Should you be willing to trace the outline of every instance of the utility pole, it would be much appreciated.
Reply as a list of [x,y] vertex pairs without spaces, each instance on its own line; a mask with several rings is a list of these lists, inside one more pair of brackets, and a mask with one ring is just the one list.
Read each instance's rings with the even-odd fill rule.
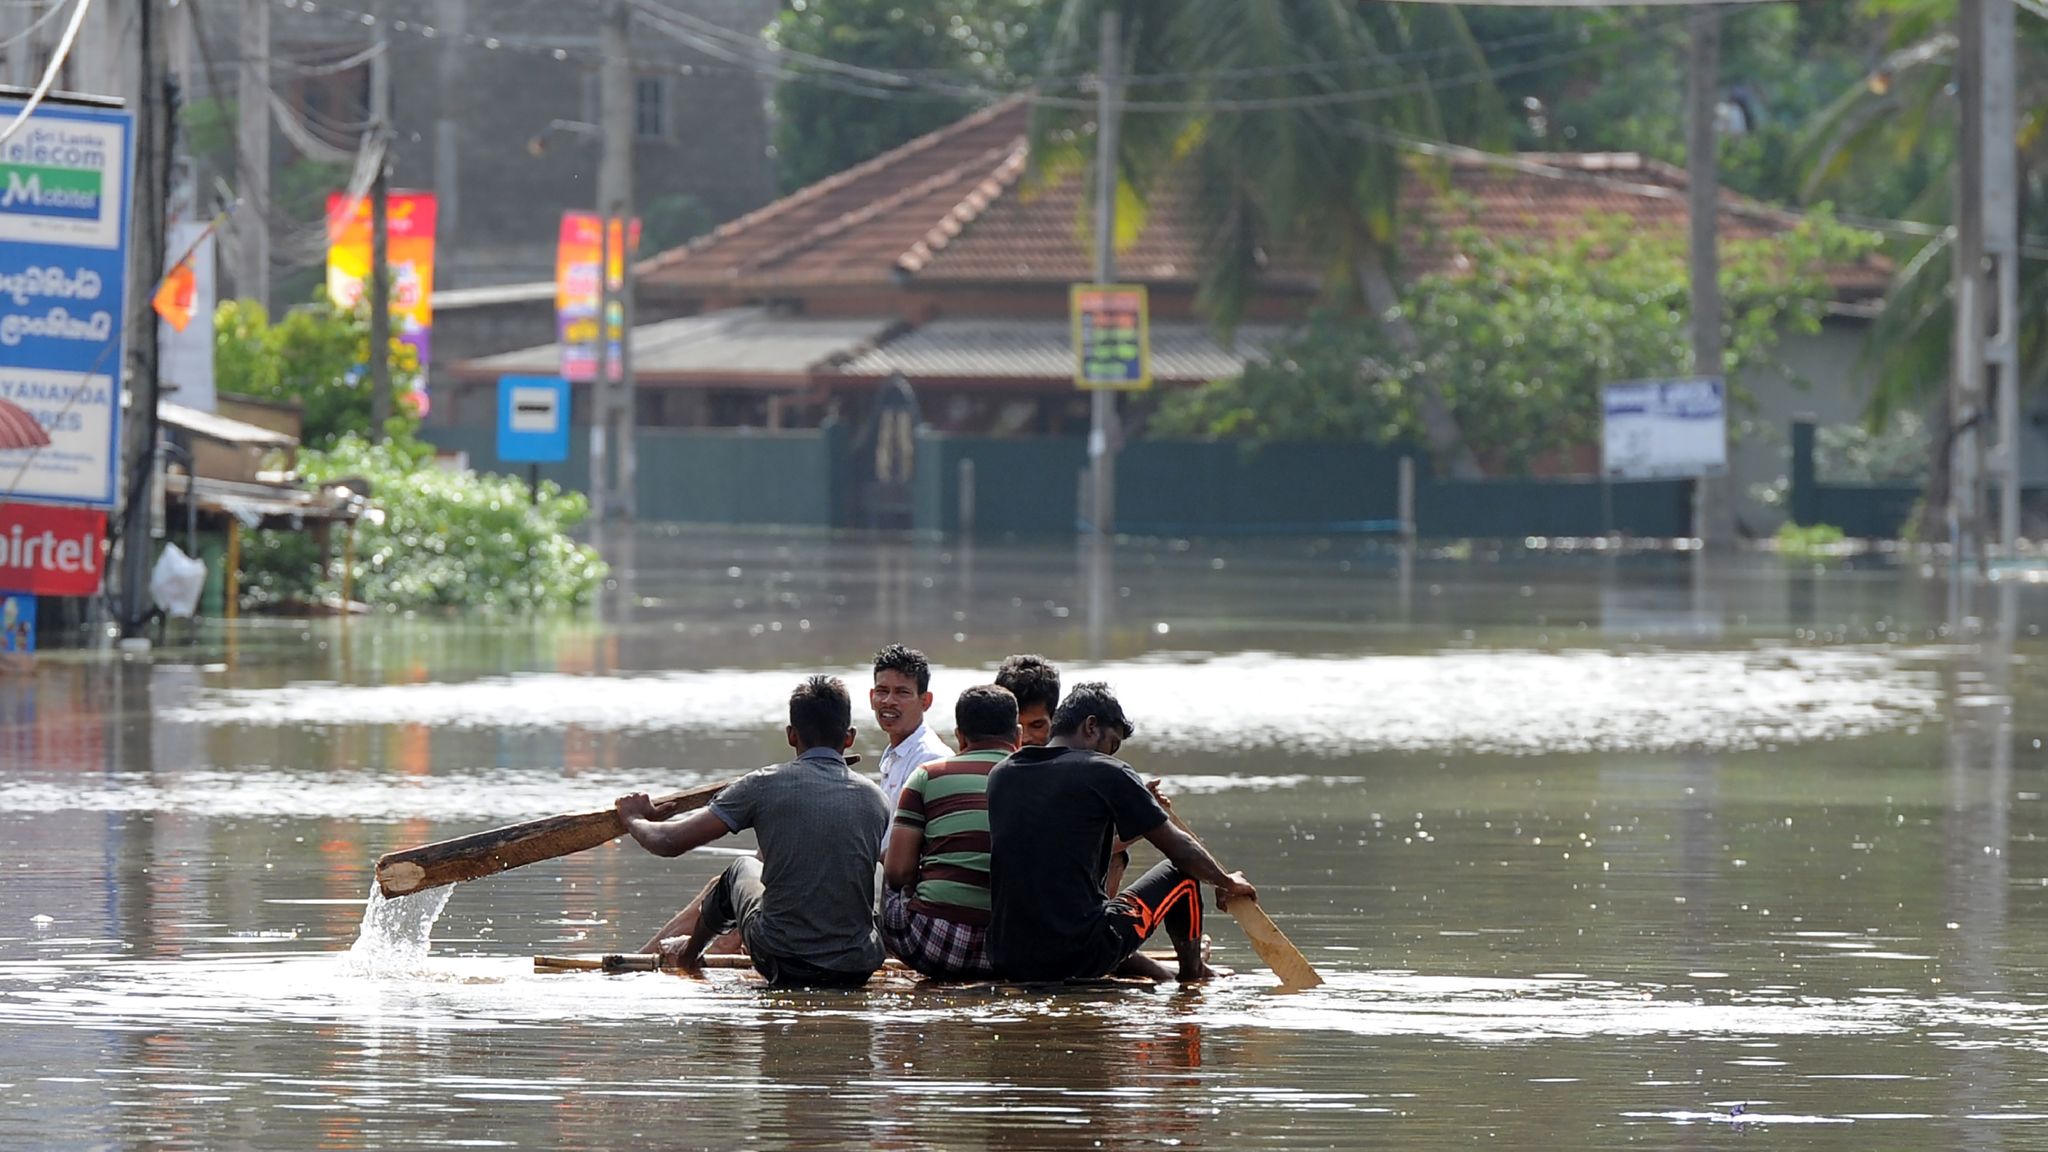
[[139,42],[135,128],[137,157],[132,197],[132,246],[129,258],[130,310],[125,359],[129,401],[123,433],[119,622],[123,638],[141,637],[149,608],[148,585],[153,552],[149,545],[156,452],[159,369],[158,319],[152,305],[153,289],[163,276],[166,263],[166,212],[171,174],[171,103],[165,21],[169,10],[148,2],[135,6]]
[[[1718,221],[1719,207],[1718,142],[1719,64],[1721,13],[1714,5],[1700,5],[1689,13],[1690,44],[1687,161],[1689,225],[1689,269],[1694,373],[1699,376],[1723,378],[1723,413],[1730,407],[1723,360],[1722,303],[1718,280]],[[1725,468],[1722,474],[1697,478],[1694,491],[1693,532],[1709,550],[1732,548],[1736,538],[1730,476]]]
[[[635,80],[631,67],[631,11],[627,0],[609,0],[602,32],[599,126],[602,141],[597,206],[604,227],[599,372],[592,388],[592,513],[602,521],[615,494],[617,514],[628,520],[635,518],[637,461],[634,440],[634,381],[631,344],[634,307],[632,232],[635,116]],[[620,336],[616,363],[611,354],[612,316],[616,311]],[[618,476],[614,493],[606,450],[615,445]],[[620,282],[611,281],[611,262],[615,251],[621,268]],[[613,226],[618,228],[617,250],[613,248]]]
[[[1121,107],[1121,61],[1119,13],[1112,7],[1101,13],[1098,79],[1099,90],[1096,150],[1095,257],[1095,282],[1106,286],[1115,280],[1116,195],[1118,183],[1118,142]],[[1116,390],[1098,385],[1091,396],[1091,426],[1088,444],[1091,480],[1090,521],[1095,535],[1106,538],[1114,532],[1116,455],[1119,434]]]
[[1972,339],[1983,339],[1981,354],[1986,394],[1996,411],[1997,439],[1988,461],[1999,485],[1999,543],[2002,556],[2013,556],[2020,532],[2021,495],[2018,336],[2018,276],[2019,242],[2015,52],[2015,14],[2012,0],[1979,0],[1981,93],[1973,104],[1982,120],[1976,140],[1981,150],[1981,301],[1990,307]]
[[374,13],[377,51],[371,60],[370,126],[372,145],[377,151],[377,163],[370,191],[371,209],[371,263],[369,283],[369,357],[372,381],[371,439],[374,444],[384,439],[386,422],[392,415],[393,396],[390,366],[390,280],[388,268],[388,212],[391,130],[389,44],[384,2],[379,0]]
[[238,296],[268,306],[270,250],[269,224],[270,116],[268,93],[270,78],[270,12],[272,0],[242,0],[240,7],[240,57],[237,87],[236,183],[240,188],[245,206],[234,221],[237,263],[235,288]]
[[633,240],[636,116],[636,79],[630,67],[631,39],[631,9],[627,0],[612,0],[605,30],[608,103],[604,110],[603,128],[607,151],[603,161],[612,195],[610,211],[619,219],[621,276],[615,302],[620,314],[619,380],[614,387],[612,405],[618,460],[618,514],[630,522],[637,517],[637,402],[632,340],[636,309]]
[[1948,398],[1950,421],[1950,487],[1947,519],[1954,564],[1983,563],[1985,494],[1983,477],[1987,334],[1985,189],[1987,142],[1985,69],[1987,21],[1991,0],[1961,0],[1958,13],[1958,46],[1955,79],[1960,115],[1956,167],[1956,237],[1953,252],[1953,299],[1952,373]]
[[596,368],[589,390],[590,407],[589,454],[590,478],[587,492],[592,523],[602,526],[607,520],[611,474],[608,446],[610,427],[610,396],[613,361],[611,349],[613,295],[610,274],[612,258],[612,217],[607,209],[601,175],[599,197],[600,260],[597,275],[599,284],[598,349]]

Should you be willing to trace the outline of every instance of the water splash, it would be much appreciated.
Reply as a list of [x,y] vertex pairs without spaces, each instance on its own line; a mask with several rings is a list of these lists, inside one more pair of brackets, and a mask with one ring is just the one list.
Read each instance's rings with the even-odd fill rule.
[[425,970],[433,926],[449,901],[454,888],[447,885],[390,900],[373,884],[357,938],[343,958],[344,969],[354,976],[384,978],[417,975]]

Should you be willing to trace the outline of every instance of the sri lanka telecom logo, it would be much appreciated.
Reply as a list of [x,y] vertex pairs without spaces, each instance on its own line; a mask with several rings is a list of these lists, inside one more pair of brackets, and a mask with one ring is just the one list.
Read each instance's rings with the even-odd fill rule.
[[[116,221],[109,200],[119,138],[108,131],[108,125],[72,121],[54,120],[31,126],[0,148],[0,220],[20,227],[53,226],[68,232],[81,228],[93,233]],[[72,242],[89,239],[73,234]]]

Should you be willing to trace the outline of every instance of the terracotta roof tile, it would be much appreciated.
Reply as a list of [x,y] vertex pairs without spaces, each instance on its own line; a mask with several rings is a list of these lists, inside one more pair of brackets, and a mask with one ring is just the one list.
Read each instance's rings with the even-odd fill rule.
[[[1012,98],[788,196],[642,265],[643,283],[655,290],[783,293],[830,287],[993,284],[1061,285],[1090,278],[1094,267],[1084,220],[1086,181],[1073,175],[1036,188],[1026,182],[1028,105]],[[1593,211],[1629,216],[1645,227],[1684,230],[1687,212],[1683,171],[1633,154],[1569,153],[1457,159],[1450,161],[1450,194],[1418,173],[1406,181],[1401,266],[1411,275],[1450,268],[1458,258],[1441,240],[1453,228],[1470,224],[1492,235],[1540,238],[1577,227]],[[1118,255],[1119,280],[1192,286],[1203,250],[1198,229],[1184,198],[1168,187],[1151,196],[1147,224],[1132,247]],[[1792,226],[1794,216],[1724,193],[1722,231],[1729,238],[1766,236]],[[1881,295],[1889,278],[1889,265],[1874,257],[1830,272],[1838,298],[1863,301]],[[1267,283],[1283,292],[1313,288],[1312,277],[1284,261]]]

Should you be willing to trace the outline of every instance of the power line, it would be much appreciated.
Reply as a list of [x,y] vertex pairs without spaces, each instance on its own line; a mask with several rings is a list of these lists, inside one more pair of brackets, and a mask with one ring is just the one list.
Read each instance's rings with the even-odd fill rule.
[[[66,3],[59,3],[50,7],[25,28],[4,40],[0,40],[0,48],[6,48],[29,38],[43,26],[64,10]],[[40,0],[19,0],[22,6],[32,3],[40,3]]]
[[[879,100],[956,99],[992,101],[1028,92],[1037,105],[1087,111],[1095,106],[1094,98],[1056,96],[1025,87],[1009,88],[884,71],[785,48],[776,48],[760,40],[648,0],[632,0],[633,7],[659,30],[696,51],[766,78],[812,85]],[[1445,78],[1425,78],[1381,87],[1269,97],[1192,100],[1122,100],[1120,111],[1161,113],[1274,111],[1361,103],[1424,92],[1486,83],[1497,77],[1536,71],[1606,51],[1611,45],[1598,42],[1548,56]],[[461,43],[493,50],[504,48],[565,61],[572,58],[603,61],[606,56],[559,43],[528,43],[492,34],[464,33]],[[286,9],[305,14],[323,14],[364,26],[380,21],[374,13],[302,0],[278,0]],[[440,35],[434,27],[393,20],[389,27],[435,41]],[[688,74],[695,66],[634,59],[635,66],[659,65]],[[779,56],[818,68],[819,73],[793,68]],[[1361,58],[1361,61],[1401,59],[1399,54]],[[1565,5],[1560,7],[1618,7],[1611,4]],[[1743,3],[1777,3],[1789,0],[1737,0]]]
[[[1601,43],[1496,68],[1482,68],[1449,77],[1419,79],[1375,87],[1284,96],[1190,100],[1118,100],[1115,108],[1120,112],[1180,113],[1185,112],[1217,113],[1279,111],[1363,103],[1426,92],[1487,83],[1498,77],[1535,71],[1605,51],[1608,46]],[[869,69],[803,53],[792,53],[799,59],[846,77],[878,78],[892,87],[875,90],[844,81],[824,85],[884,99],[907,95],[900,89],[920,89],[954,97],[990,101],[1021,94],[1015,90],[923,80]],[[676,14],[648,0],[631,0],[636,10],[648,17],[657,27],[701,50],[710,42],[708,34],[668,18]],[[1035,92],[1030,94],[1035,105],[1073,110],[1093,110],[1099,101],[1091,97],[1064,97]],[[820,83],[828,79],[770,63],[760,74],[799,82]],[[746,62],[732,52],[743,51],[737,47],[721,51],[736,62]]]
[[46,96],[67,58],[93,0],[76,0],[76,8],[43,75],[23,107],[5,129],[0,131],[0,144],[3,144],[21,129]]

